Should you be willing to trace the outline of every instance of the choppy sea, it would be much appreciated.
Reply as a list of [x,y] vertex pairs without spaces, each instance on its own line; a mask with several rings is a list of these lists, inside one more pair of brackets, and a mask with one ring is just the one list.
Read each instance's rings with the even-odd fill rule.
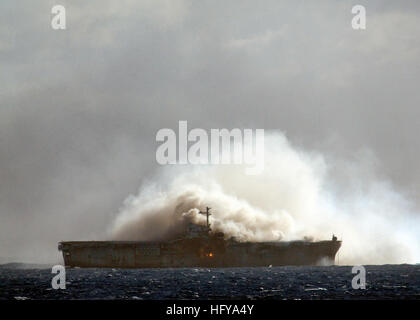
[[128,299],[132,300],[149,299],[277,299],[420,299],[420,265],[376,265],[366,266],[366,289],[353,289],[352,284],[353,275],[351,266],[276,267],[208,269],[204,268],[154,269],[66,269],[66,289],[53,289],[51,283],[53,276],[50,268],[33,268],[16,264],[0,265],[0,299],[24,300],[31,299]]

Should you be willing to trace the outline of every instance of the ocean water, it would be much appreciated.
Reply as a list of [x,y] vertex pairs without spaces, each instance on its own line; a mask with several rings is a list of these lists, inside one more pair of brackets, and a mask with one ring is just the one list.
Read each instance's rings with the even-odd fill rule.
[[352,289],[352,266],[283,267],[243,268],[228,268],[216,269],[198,268],[162,269],[66,269],[66,289],[52,289],[51,280],[56,275],[51,273],[51,269],[27,268],[17,265],[5,265],[0,268],[0,299],[24,300],[29,299],[170,299],[331,299],[420,299],[420,265],[396,265],[366,266],[366,289]]

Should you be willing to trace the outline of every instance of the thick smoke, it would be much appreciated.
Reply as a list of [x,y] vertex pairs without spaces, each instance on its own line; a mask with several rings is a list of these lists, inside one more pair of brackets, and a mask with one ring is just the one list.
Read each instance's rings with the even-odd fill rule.
[[340,264],[412,263],[420,260],[419,239],[419,220],[411,208],[411,203],[401,194],[397,193],[389,183],[376,177],[371,155],[362,153],[357,162],[352,163],[329,158],[318,153],[300,150],[292,146],[282,134],[275,133],[265,137],[265,168],[263,173],[258,175],[245,175],[243,166],[231,165],[203,166],[170,166],[164,168],[161,176],[143,186],[137,196],[130,196],[123,205],[110,231],[114,240],[164,240],[182,230],[188,220],[204,225],[206,218],[198,212],[208,206],[212,208],[210,221],[214,231],[220,231],[244,241],[291,240],[307,238],[316,240],[330,239],[333,233],[344,241],[339,253]]

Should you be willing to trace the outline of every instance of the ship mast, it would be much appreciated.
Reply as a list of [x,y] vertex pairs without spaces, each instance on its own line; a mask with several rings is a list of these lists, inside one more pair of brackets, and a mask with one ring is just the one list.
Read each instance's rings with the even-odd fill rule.
[[205,212],[199,211],[200,214],[205,214],[207,218],[207,228],[210,230],[209,216],[211,215],[210,212],[211,207],[210,209],[210,207],[206,207],[206,211]]

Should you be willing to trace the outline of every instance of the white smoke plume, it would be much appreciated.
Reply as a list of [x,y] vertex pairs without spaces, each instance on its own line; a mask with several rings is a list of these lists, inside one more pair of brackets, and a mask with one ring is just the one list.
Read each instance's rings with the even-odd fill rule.
[[212,208],[210,221],[212,229],[244,241],[258,241],[291,240],[307,238],[317,240],[330,239],[333,233],[344,241],[339,253],[340,264],[364,264],[411,263],[420,261],[420,221],[409,200],[395,190],[389,182],[377,178],[369,154],[363,156],[356,162],[352,163],[329,158],[318,153],[301,150],[290,145],[285,136],[279,133],[265,134],[265,160],[264,173],[257,175],[245,175],[243,166],[233,165],[197,166],[166,166],[160,176],[142,186],[138,195],[128,197],[116,218],[111,230],[111,238],[115,240],[163,240],[182,230],[186,221],[192,220],[204,225],[207,218],[197,212],[208,206]]

